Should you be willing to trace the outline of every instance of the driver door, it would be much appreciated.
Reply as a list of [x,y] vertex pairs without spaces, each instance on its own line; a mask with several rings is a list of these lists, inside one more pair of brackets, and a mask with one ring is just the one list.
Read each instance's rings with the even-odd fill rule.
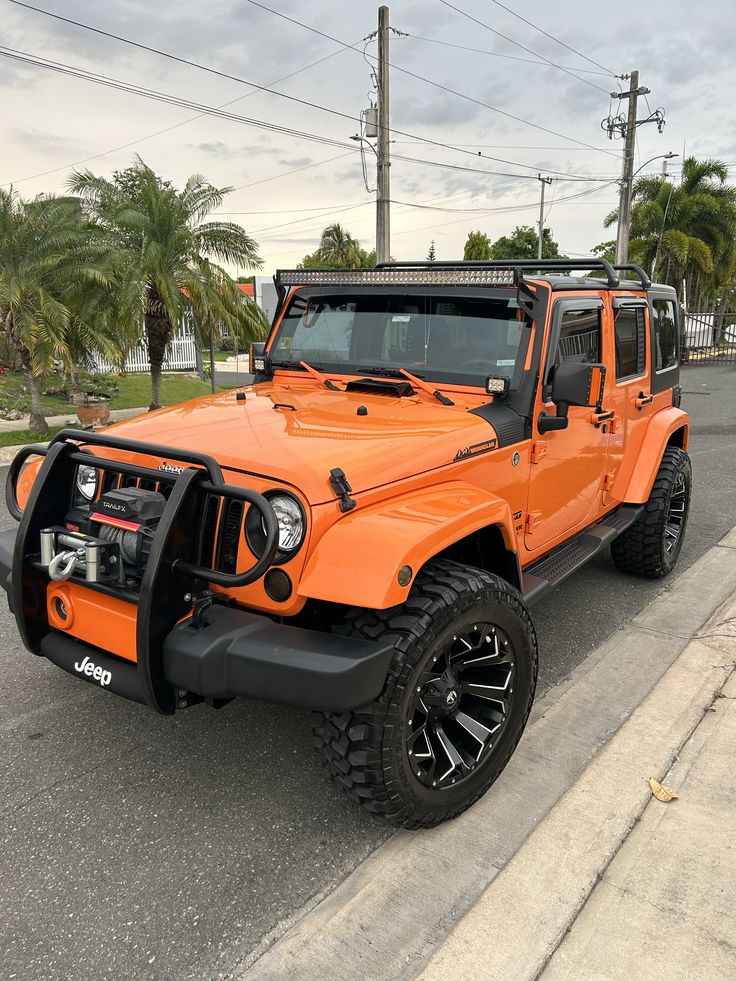
[[550,337],[545,367],[541,374],[534,412],[532,453],[525,534],[525,546],[528,551],[539,553],[550,549],[595,520],[600,508],[608,448],[608,426],[596,426],[590,421],[594,410],[589,407],[569,406],[567,429],[538,433],[537,423],[540,412],[555,416],[557,407],[551,402],[551,383],[554,367],[567,361],[598,363],[604,362],[603,304],[600,298],[587,297],[557,299],[552,310]]

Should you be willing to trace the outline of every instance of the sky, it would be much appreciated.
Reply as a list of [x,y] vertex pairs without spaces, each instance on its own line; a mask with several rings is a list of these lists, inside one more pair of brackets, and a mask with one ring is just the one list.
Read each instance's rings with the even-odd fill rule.
[[[233,187],[219,211],[223,219],[240,222],[258,243],[265,273],[290,267],[316,248],[322,227],[337,220],[369,250],[375,243],[375,155],[365,151],[366,187],[356,135],[360,113],[375,96],[371,75],[377,43],[363,40],[376,29],[379,4],[361,0],[207,0],[30,0],[45,10],[224,73],[228,79],[1,0],[0,87],[4,137],[0,154],[0,183],[25,196],[62,191],[73,166],[106,176],[131,164],[135,154],[179,187],[195,172],[219,187]],[[390,25],[407,36],[391,37],[391,255],[404,260],[425,258],[434,239],[437,259],[461,259],[467,232],[480,229],[492,239],[539,219],[540,169],[554,179],[546,188],[545,225],[567,255],[586,255],[594,245],[614,236],[602,221],[617,202],[622,143],[606,136],[600,121],[626,107],[609,94],[629,84],[614,76],[636,69],[651,92],[640,104],[639,119],[663,106],[667,122],[661,135],[654,124],[639,126],[636,165],[645,173],[659,173],[663,161],[648,159],[673,151],[669,173],[679,177],[682,154],[723,159],[736,169],[736,60],[733,51],[736,5],[718,0],[649,0],[636,8],[534,0],[467,0],[395,0],[390,5]],[[172,105],[6,57],[10,49],[185,100],[198,108]],[[226,105],[238,119],[217,118],[201,110]]]

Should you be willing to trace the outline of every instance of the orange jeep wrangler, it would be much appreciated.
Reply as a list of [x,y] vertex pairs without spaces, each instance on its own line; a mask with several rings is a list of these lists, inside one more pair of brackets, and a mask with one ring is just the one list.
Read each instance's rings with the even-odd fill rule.
[[88,683],[170,714],[201,702],[217,708],[236,696],[313,709],[315,739],[330,773],[355,801],[405,828],[430,826],[460,813],[485,792],[507,764],[522,734],[536,689],[537,643],[529,606],[608,545],[622,571],[656,579],[670,572],[681,550],[691,491],[687,414],[680,407],[677,298],[671,287],[652,284],[642,269],[593,260],[401,263],[363,271],[298,270],[278,272],[279,307],[267,341],[252,348],[253,384],[142,416],[97,432],[63,430],[48,445],[23,448],[10,468],[6,499],[19,527],[0,536],[0,574],[25,647]]

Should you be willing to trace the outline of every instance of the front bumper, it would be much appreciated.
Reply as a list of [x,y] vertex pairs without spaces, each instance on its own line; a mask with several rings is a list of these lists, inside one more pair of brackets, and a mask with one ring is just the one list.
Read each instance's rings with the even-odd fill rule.
[[[163,639],[162,652],[163,679],[177,691],[177,702],[189,703],[191,694],[215,701],[241,696],[274,703],[335,712],[348,710],[371,701],[382,691],[393,651],[392,645],[319,632],[277,623],[265,616],[222,605],[214,605],[203,613],[198,627],[189,619],[175,626]],[[145,704],[147,700],[137,664],[88,645],[59,630],[51,628],[40,640],[40,653],[65,671],[115,694]],[[0,532],[0,583],[12,597],[11,580],[16,530]]]
[[[278,527],[272,510],[261,494],[225,483],[217,461],[205,455],[147,444],[104,433],[82,433],[65,430],[58,434],[47,449],[32,447],[20,452],[11,466],[6,493],[9,510],[19,521],[18,531],[0,532],[0,585],[6,590],[24,647],[84,680],[168,714],[203,698],[214,703],[237,696],[330,711],[341,711],[367,703],[378,696],[384,684],[392,654],[391,645],[296,628],[238,608],[216,604],[194,618],[192,596],[209,584],[232,586],[254,581],[266,572],[278,545]],[[72,630],[50,624],[48,612],[49,571],[39,557],[41,532],[63,521],[78,465],[90,463],[90,455],[80,449],[85,443],[142,456],[171,459],[191,465],[171,473],[95,454],[94,462],[101,470],[139,479],[168,481],[172,486],[155,532],[142,580],[136,590],[125,593],[103,582],[87,583],[73,573],[69,582],[103,595],[98,605],[104,618],[104,594],[128,604],[135,635],[133,661],[96,647],[107,634],[97,632],[89,644],[72,636]],[[244,501],[262,513],[268,532],[266,550],[248,571],[230,574],[202,564],[198,542],[205,500],[211,496]],[[14,489],[22,463],[31,452],[46,455],[22,512]]]

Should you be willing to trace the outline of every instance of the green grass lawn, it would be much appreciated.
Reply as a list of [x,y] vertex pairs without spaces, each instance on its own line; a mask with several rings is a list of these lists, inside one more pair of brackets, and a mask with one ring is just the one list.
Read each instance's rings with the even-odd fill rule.
[[55,427],[50,427],[47,433],[43,435],[33,433],[29,430],[16,430],[5,432],[0,432],[0,447],[14,446],[18,445],[31,443],[44,442],[49,440],[65,427],[59,426]]
[[[110,404],[111,409],[131,408],[150,405],[151,396],[151,380],[147,372],[114,378],[120,393],[112,398]],[[203,382],[183,374],[163,375],[161,386],[161,401],[163,405],[171,405],[212,393],[210,382]]]
[[[122,375],[96,376],[105,379],[104,384],[112,389],[110,409],[148,407],[151,399],[151,379],[148,373]],[[211,393],[211,384],[181,373],[163,375],[161,389],[161,400],[163,405],[174,404]],[[8,412],[13,409],[25,414],[30,411],[30,403],[23,376],[14,373],[0,377],[0,418],[7,418]],[[44,394],[42,400],[44,412],[48,415],[75,414],[76,408],[66,396]],[[54,374],[45,379],[43,391],[63,387],[64,381],[60,375]]]

